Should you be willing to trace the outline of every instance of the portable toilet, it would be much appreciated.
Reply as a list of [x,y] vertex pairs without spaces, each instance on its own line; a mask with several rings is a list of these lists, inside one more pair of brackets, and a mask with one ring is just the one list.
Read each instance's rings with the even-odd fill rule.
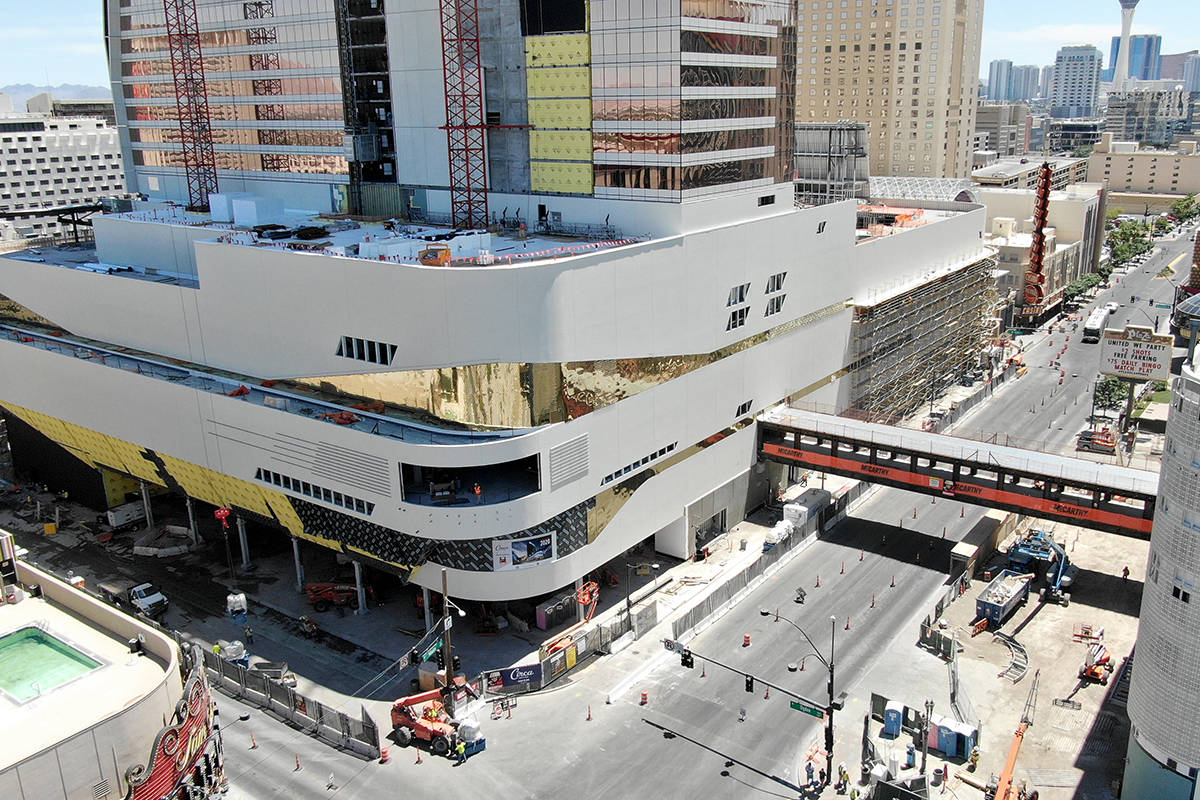
[[953,726],[956,736],[957,742],[960,748],[959,753],[965,758],[977,744],[978,740],[978,728],[965,722],[955,722]]
[[946,719],[943,725],[938,725],[938,740],[937,749],[943,753],[945,757],[951,758],[966,754],[960,748],[959,738],[955,727],[956,725],[955,721]]
[[944,727],[954,722],[944,716],[933,714],[930,719],[927,736],[927,744],[929,748],[936,750],[940,750],[940,730]]
[[904,714],[904,705],[897,701],[890,701],[885,705],[884,718],[884,726],[883,735],[890,738],[896,738],[901,734]]

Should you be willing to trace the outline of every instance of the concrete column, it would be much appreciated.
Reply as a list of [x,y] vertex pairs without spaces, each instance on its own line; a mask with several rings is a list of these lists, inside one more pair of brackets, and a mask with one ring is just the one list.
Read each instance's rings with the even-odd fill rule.
[[362,568],[360,562],[354,560],[353,565],[355,577],[356,590],[358,602],[358,608],[355,614],[365,614],[367,610],[366,597],[362,577]]
[[189,528],[194,545],[199,542],[198,532],[194,512],[193,500],[189,495],[185,495],[186,508],[188,514]]
[[583,623],[585,616],[585,610],[583,605],[578,602],[578,595],[583,586],[584,581],[582,577],[576,579],[575,583],[576,595],[577,622]]
[[298,593],[305,593],[305,577],[300,552],[300,545],[298,537],[293,536],[291,540],[293,552],[296,578],[296,587]]
[[425,629],[427,632],[432,626],[432,617],[430,607],[431,600],[428,588],[422,586],[422,593],[424,617]]
[[242,558],[241,566],[244,571],[251,568],[251,563],[244,520],[239,515],[236,519]]
[[154,523],[147,486],[144,481],[139,481],[147,527],[147,531],[153,531]]

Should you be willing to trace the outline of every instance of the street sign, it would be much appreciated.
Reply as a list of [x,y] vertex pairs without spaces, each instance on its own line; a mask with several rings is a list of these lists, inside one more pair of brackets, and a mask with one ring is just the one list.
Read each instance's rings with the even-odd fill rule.
[[421,654],[421,660],[426,661],[443,646],[440,638],[434,640]]
[[409,665],[409,661],[410,657],[407,653],[396,662],[396,667],[401,670],[405,669]]
[[443,624],[444,630],[450,630],[452,626],[452,620],[453,618],[449,615],[445,615]]
[[825,716],[825,712],[821,709],[810,706],[794,700],[790,702],[790,708],[823,720]]
[[1155,305],[1155,307],[1159,309],[1170,309],[1172,305],[1168,304],[1160,303]]
[[664,638],[663,641],[664,648],[669,652],[675,652],[682,649],[682,645],[675,640]]
[[1168,378],[1172,355],[1173,336],[1157,334],[1149,327],[1129,325],[1124,330],[1105,329],[1101,341],[1101,362],[1099,373],[1137,381],[1164,380]]

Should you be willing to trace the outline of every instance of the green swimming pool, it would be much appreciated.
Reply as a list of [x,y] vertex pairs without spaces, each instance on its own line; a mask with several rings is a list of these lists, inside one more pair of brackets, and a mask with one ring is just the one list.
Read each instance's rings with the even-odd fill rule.
[[31,626],[0,636],[0,690],[21,703],[30,700],[101,666],[99,662],[39,628]]

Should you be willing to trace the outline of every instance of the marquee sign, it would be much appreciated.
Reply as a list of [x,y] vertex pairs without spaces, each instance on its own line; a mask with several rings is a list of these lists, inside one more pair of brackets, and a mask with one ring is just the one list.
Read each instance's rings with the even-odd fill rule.
[[[124,775],[130,786],[124,800],[158,800],[171,794],[207,752],[213,738],[213,701],[203,663],[198,659],[186,683],[183,697],[176,706],[173,724],[162,729],[155,740],[148,765],[130,767]],[[220,783],[220,763],[213,763],[214,783]]]

